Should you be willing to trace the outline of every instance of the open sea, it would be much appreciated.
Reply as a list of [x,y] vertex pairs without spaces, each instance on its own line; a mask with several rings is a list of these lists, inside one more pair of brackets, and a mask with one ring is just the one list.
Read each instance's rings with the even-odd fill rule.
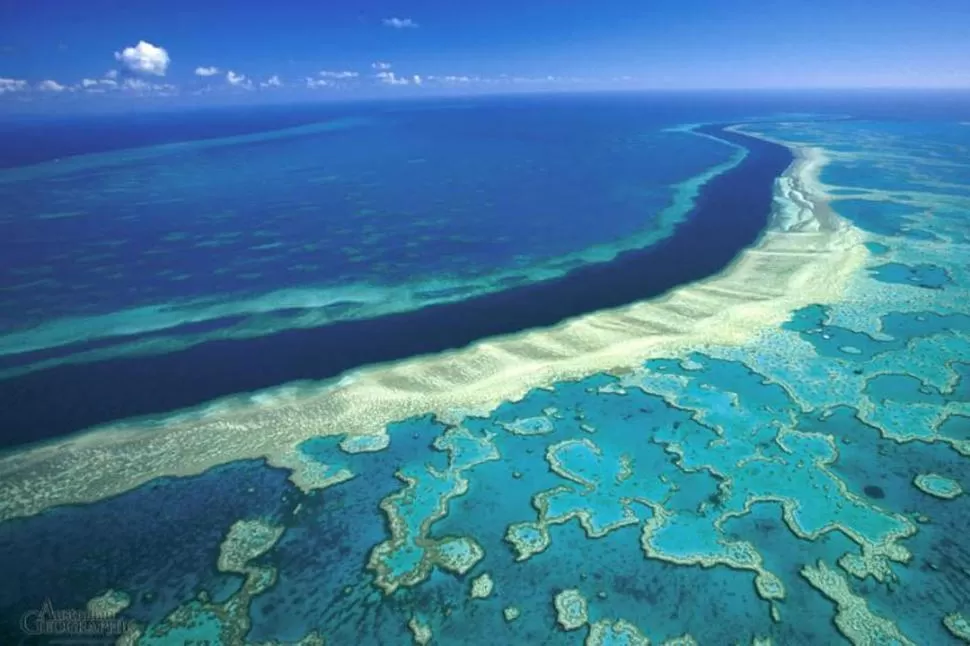
[[970,96],[963,92],[558,95],[240,108],[133,115],[9,117],[0,124],[0,562],[0,644],[48,644],[58,639],[57,611],[75,610],[101,643],[142,644],[959,644],[970,637],[970,224]]

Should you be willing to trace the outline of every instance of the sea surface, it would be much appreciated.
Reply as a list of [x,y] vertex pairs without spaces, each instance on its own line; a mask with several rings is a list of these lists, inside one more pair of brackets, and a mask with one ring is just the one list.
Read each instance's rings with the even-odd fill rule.
[[[241,109],[158,115],[25,119],[0,126],[6,145],[0,157],[0,508],[0,643],[50,643],[58,636],[51,612],[73,610],[110,642],[149,644],[690,644],[956,644],[970,640],[970,388],[970,96],[944,93],[724,94],[524,97]],[[589,319],[611,308],[660,299],[733,270],[741,256],[775,235],[779,210],[806,208],[780,178],[808,154],[820,160],[821,214],[849,232],[857,262],[839,290],[773,320],[731,321],[747,333],[736,342],[669,348],[651,360],[622,362],[567,380],[550,379],[486,410],[424,410],[417,382],[388,383],[387,405],[409,411],[376,434],[313,432],[327,425],[316,402],[364,371],[450,352],[456,360],[497,338],[529,340],[532,331]],[[212,427],[238,447],[296,426],[275,451],[235,460],[214,435],[201,473],[179,467],[177,432],[190,439]],[[751,284],[752,303],[770,286]],[[540,347],[559,361],[566,349]]]

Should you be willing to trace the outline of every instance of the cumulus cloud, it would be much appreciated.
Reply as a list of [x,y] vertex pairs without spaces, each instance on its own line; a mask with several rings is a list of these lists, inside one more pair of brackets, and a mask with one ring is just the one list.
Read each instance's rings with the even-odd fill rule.
[[282,82],[278,75],[274,75],[265,81],[260,83],[260,87],[265,88],[274,87],[278,87],[282,86]]
[[416,28],[420,25],[410,18],[401,18],[393,17],[382,20],[383,25],[391,28],[400,29]]
[[170,57],[164,48],[156,46],[145,41],[140,41],[136,46],[124,48],[121,52],[115,52],[115,57],[130,73],[164,76],[170,63]]
[[248,89],[252,87],[252,83],[245,75],[237,73],[230,69],[226,74],[226,81],[231,85],[235,87],[240,87]]
[[0,94],[24,91],[28,90],[28,83],[24,80],[8,78],[0,78]]
[[52,80],[45,80],[38,83],[37,88],[42,91],[49,92],[61,92],[66,90],[67,88],[56,81]]
[[342,80],[343,79],[357,78],[360,74],[358,72],[350,71],[328,71],[324,70],[319,72],[319,76],[323,78]]
[[380,82],[389,85],[408,85],[410,82],[408,78],[396,76],[394,72],[388,71],[380,71],[375,76]]
[[413,75],[412,80],[412,82],[416,85],[421,85],[423,81],[422,82],[422,77],[419,75]]
[[218,67],[212,66],[201,66],[196,68],[194,72],[196,76],[205,77],[209,77],[217,75],[220,71]]
[[105,78],[110,79],[116,79],[118,75],[118,71],[113,69],[105,73]]
[[376,70],[387,70],[391,69],[392,65],[390,63],[379,61],[372,63],[372,68]]

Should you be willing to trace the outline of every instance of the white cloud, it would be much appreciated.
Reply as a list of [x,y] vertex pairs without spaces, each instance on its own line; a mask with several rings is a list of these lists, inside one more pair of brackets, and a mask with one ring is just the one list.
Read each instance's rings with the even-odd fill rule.
[[408,78],[396,76],[394,72],[386,71],[380,71],[375,76],[380,82],[389,85],[408,85],[410,82]]
[[194,72],[196,76],[205,77],[209,77],[217,75],[220,71],[218,67],[212,66],[204,67],[206,66],[201,66],[196,68]]
[[269,79],[265,81],[260,83],[260,87],[264,88],[273,87],[279,87],[283,85],[278,75],[272,75]]
[[457,84],[464,84],[474,82],[486,82],[486,80],[480,77],[473,77],[465,75],[450,75],[442,76],[430,75],[424,78],[430,82],[436,83]]
[[96,79],[84,78],[79,85],[80,89],[93,93],[102,93],[110,89],[115,89],[119,86],[116,81],[112,79]]
[[548,75],[544,77],[528,77],[500,75],[500,80],[517,84],[533,84],[556,83],[574,82],[578,79]]
[[37,88],[42,91],[49,92],[61,92],[67,89],[66,87],[53,80],[45,80],[38,83]]
[[28,83],[24,80],[8,78],[0,78],[0,94],[8,92],[15,92],[26,91],[28,88]]
[[122,89],[134,92],[140,94],[156,94],[164,96],[169,96],[177,93],[178,90],[176,86],[169,84],[155,83],[151,83],[142,79],[134,78],[130,78],[123,80]]
[[110,79],[116,79],[118,75],[118,71],[113,69],[105,73],[105,78]]
[[391,69],[392,65],[390,63],[379,61],[372,63],[372,68],[376,70],[387,70]]
[[130,72],[137,74],[146,74],[158,76],[164,76],[170,63],[169,55],[165,49],[140,40],[136,46],[126,48],[120,52],[115,52],[115,58]]
[[412,82],[416,85],[421,85],[422,83],[422,77],[419,75],[414,75],[412,78]]
[[319,72],[319,76],[323,78],[336,79],[345,79],[356,78],[359,76],[359,72],[349,71],[328,71],[324,70]]
[[147,90],[151,88],[152,84],[148,82],[141,79],[131,78],[124,80],[123,87],[127,89],[139,91]]
[[[551,75],[541,76],[515,76],[507,74],[501,74],[493,77],[484,76],[454,75],[430,75],[422,78],[426,83],[447,84],[468,84],[505,85],[509,84],[538,86],[547,85],[559,85],[595,82],[597,79],[555,76]],[[620,77],[613,80],[629,80],[629,77]]]
[[383,25],[393,28],[398,29],[416,28],[420,25],[410,18],[401,19],[401,18],[392,17],[383,20]]
[[252,88],[252,83],[245,75],[237,73],[230,69],[226,74],[226,80],[231,86],[240,87],[248,89]]
[[331,86],[334,84],[332,82],[325,79],[317,79],[312,77],[308,77],[304,80],[306,81],[306,86],[311,89],[316,89]]

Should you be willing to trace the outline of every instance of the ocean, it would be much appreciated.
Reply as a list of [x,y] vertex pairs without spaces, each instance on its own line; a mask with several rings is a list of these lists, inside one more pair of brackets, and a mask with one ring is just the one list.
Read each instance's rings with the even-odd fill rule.
[[970,98],[964,93],[724,93],[543,96],[218,111],[79,120],[33,119],[5,125],[2,132],[25,144],[0,162],[0,239],[4,240],[0,393],[6,454],[0,458],[0,565],[14,585],[0,591],[0,642],[31,643],[20,620],[50,600],[51,608],[97,610],[102,632],[136,643],[549,643],[957,643],[970,638],[970,558],[967,460],[970,455],[970,237],[964,216],[970,211]]
[[[5,442],[19,444],[122,418],[194,406],[219,397],[303,379],[329,379],[357,367],[461,347],[482,338],[560,322],[566,318],[660,294],[666,289],[716,272],[755,238],[767,218],[771,181],[789,162],[787,151],[760,152],[771,145],[752,141],[760,155],[745,162],[745,176],[716,177],[735,168],[745,153],[733,133],[714,138],[677,130],[666,105],[645,112],[638,101],[546,98],[380,107],[327,115],[322,124],[56,159],[9,170],[0,180],[6,214],[0,221],[9,242],[3,347],[0,367],[9,377],[4,396],[14,399]],[[677,227],[693,204],[695,191],[708,174],[715,176],[697,207],[703,215]],[[703,261],[686,265],[673,261],[685,251]],[[279,114],[271,109],[262,127],[279,126]],[[207,114],[184,117],[192,133]],[[47,394],[56,392],[61,405],[48,406]],[[153,388],[138,387],[150,374]]]

